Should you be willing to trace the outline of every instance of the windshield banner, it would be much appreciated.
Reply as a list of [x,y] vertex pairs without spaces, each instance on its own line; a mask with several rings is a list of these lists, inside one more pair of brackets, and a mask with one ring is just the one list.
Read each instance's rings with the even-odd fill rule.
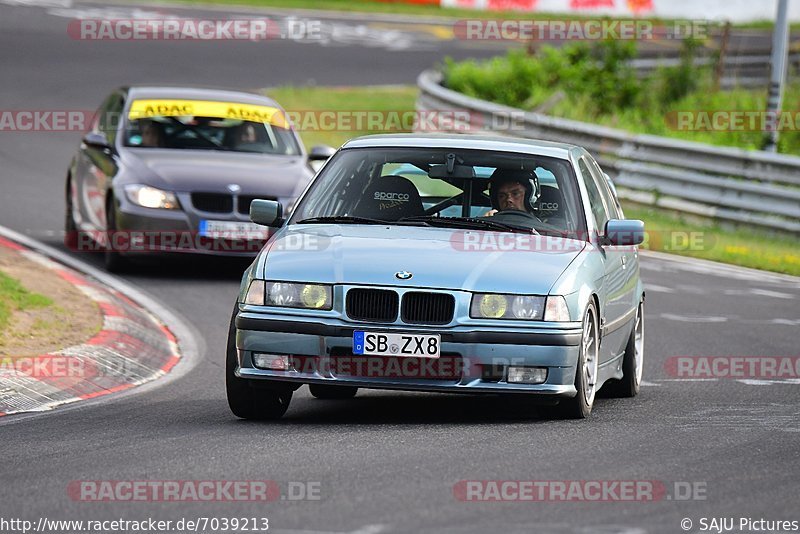
[[280,109],[267,106],[215,101],[187,100],[146,99],[133,101],[127,116],[131,120],[154,117],[183,117],[190,116],[217,117],[227,119],[235,119],[260,123],[266,123],[283,128],[289,128],[289,124],[284,114]]

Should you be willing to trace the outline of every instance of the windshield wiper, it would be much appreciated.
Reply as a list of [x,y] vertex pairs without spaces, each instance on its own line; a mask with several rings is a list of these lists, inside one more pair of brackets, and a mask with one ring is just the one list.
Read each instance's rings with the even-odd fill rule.
[[522,233],[537,233],[535,229],[527,227],[504,223],[488,219],[469,217],[448,217],[426,216],[417,216],[413,217],[402,218],[397,222],[425,222],[432,226],[453,227],[488,230],[495,230]]
[[415,221],[411,220],[413,218],[401,219],[396,221],[375,219],[355,216],[325,216],[323,217],[314,217],[297,221],[297,223],[309,224],[318,223],[324,224],[325,223],[362,224],[385,225],[418,226],[429,226],[428,222],[424,220]]
[[328,223],[373,224],[388,224],[390,221],[361,217],[349,216],[324,216],[322,217],[314,217],[301,220],[296,222],[304,224],[317,223]]

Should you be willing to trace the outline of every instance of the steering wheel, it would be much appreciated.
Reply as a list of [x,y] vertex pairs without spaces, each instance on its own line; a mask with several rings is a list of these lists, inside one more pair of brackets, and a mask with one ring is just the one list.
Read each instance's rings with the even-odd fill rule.
[[530,227],[539,234],[542,231],[561,231],[558,227],[543,221],[535,215],[525,211],[517,210],[503,210],[494,214],[491,218],[503,223],[513,224],[526,227]]
[[528,225],[532,223],[543,223],[540,219],[534,215],[528,212],[520,210],[503,210],[501,211],[497,211],[493,216],[494,219],[502,219],[502,221],[511,224],[519,224]]

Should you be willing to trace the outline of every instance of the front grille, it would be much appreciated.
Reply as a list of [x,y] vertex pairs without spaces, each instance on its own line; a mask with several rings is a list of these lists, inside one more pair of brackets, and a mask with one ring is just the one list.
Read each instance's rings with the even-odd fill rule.
[[272,200],[276,202],[277,198],[268,196],[258,195],[247,195],[243,196],[239,196],[237,203],[238,203],[237,208],[238,212],[244,214],[249,214],[250,210],[250,205],[253,200],[257,199],[268,200]]
[[455,305],[454,296],[443,293],[409,292],[404,295],[401,315],[403,322],[411,324],[426,324],[441,325],[450,323],[453,317]]
[[230,194],[210,193],[192,193],[191,197],[193,206],[198,210],[202,211],[220,213],[229,213],[233,211],[233,198]]
[[355,320],[373,322],[393,322],[397,319],[399,300],[398,295],[395,291],[375,289],[363,289],[357,288],[348,291],[346,301],[346,310],[348,317]]

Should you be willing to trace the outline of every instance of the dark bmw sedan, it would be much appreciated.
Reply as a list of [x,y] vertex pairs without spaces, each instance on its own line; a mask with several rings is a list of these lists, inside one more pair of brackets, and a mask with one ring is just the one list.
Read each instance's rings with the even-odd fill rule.
[[69,167],[66,180],[65,242],[70,249],[103,251],[108,270],[122,270],[133,256],[154,252],[182,252],[254,257],[268,236],[264,229],[248,221],[251,199],[275,199],[290,208],[314,174],[310,160],[326,160],[334,151],[327,147],[314,147],[308,155],[280,106],[273,100],[257,94],[199,88],[123,87],[110,94],[101,106]]

